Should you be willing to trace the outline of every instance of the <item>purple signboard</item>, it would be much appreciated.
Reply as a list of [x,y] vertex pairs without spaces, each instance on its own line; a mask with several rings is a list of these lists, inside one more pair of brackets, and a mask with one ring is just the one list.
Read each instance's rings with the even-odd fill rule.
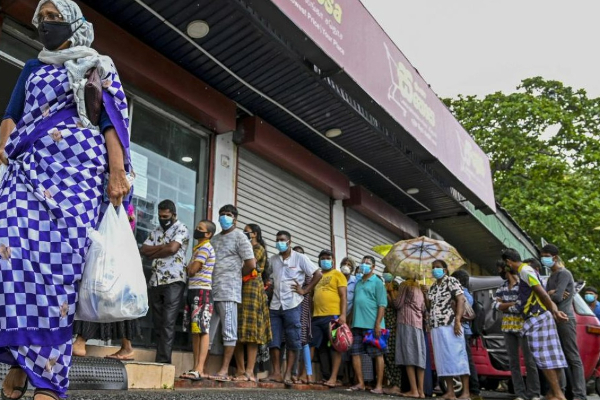
[[496,209],[489,160],[487,156],[458,122],[387,35],[359,0],[271,0],[278,8],[349,75],[367,93],[395,119],[457,178],[486,205],[493,211]]

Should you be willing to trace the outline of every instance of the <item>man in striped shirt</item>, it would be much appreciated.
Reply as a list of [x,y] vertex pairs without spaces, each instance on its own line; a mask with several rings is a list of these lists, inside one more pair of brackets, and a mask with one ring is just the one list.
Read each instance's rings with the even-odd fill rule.
[[509,248],[503,251],[502,258],[512,271],[518,273],[520,278],[519,285],[519,295],[516,306],[524,316],[523,334],[526,336],[529,347],[538,367],[542,370],[551,388],[544,398],[548,400],[567,400],[559,384],[560,370],[568,367],[565,359],[557,332],[556,323],[563,323],[569,320],[567,315],[558,309],[543,287],[538,273],[529,265],[521,261],[521,257],[517,250]]
[[[519,296],[519,277],[510,270],[501,259],[496,262],[498,273],[505,280],[501,286],[497,289],[495,296],[496,302],[493,304],[495,309],[502,312],[502,323],[501,328],[504,335],[505,342],[516,400],[540,400],[540,385],[538,373],[535,361],[531,354],[525,337],[521,335],[524,320],[521,314],[515,306]],[[522,350],[527,372],[526,386],[521,373],[519,351],[519,346]]]

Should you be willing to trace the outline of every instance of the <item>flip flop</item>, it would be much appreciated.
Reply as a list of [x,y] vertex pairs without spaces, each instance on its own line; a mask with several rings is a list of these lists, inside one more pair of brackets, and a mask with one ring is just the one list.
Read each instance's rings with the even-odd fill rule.
[[250,381],[250,380],[246,374],[242,375],[234,376],[231,380],[235,382],[245,382]]
[[227,375],[223,375],[215,374],[216,375],[211,375],[210,374],[209,379],[221,382],[229,382],[231,381],[231,377]]
[[322,385],[326,386],[330,388],[334,388],[342,386],[342,385],[337,382],[333,384],[332,384],[327,381],[323,382],[322,381]]
[[369,391],[371,392],[369,393],[383,395],[384,393],[382,389],[373,389]]
[[351,387],[345,390],[348,391],[352,392],[356,391],[364,391],[367,389],[363,388],[359,387],[361,386],[356,385]]
[[180,375],[179,379],[187,379],[193,381],[199,381],[203,380],[203,378],[198,371],[194,370],[190,370]]
[[272,378],[267,378],[269,377],[261,379],[260,378],[260,382],[265,383],[282,383],[285,381],[281,380],[277,380]]
[[4,391],[3,388],[0,388],[0,395],[2,400],[13,400],[22,398],[26,392],[28,388],[28,378],[26,377],[24,385],[22,387],[18,387],[18,386],[13,387],[13,393],[15,390],[21,393],[20,396],[14,399],[10,397],[7,396]]
[[54,392],[50,390],[44,389],[35,389],[33,398],[35,400],[36,396],[39,395],[44,395],[50,397],[55,400],[61,400],[58,395]]
[[284,382],[285,385],[288,386],[292,386],[294,384],[292,380],[290,379],[285,379]]
[[121,361],[132,361],[136,360],[132,357],[133,353],[129,355],[122,355],[116,354],[108,355],[103,358],[107,359],[115,359]]

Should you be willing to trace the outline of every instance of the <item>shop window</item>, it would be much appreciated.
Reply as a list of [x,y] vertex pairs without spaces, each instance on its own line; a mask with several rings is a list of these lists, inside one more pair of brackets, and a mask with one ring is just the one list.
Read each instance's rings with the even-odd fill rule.
[[[193,242],[193,231],[196,219],[205,217],[205,193],[207,173],[207,139],[198,132],[171,118],[149,104],[134,100],[132,102],[131,149],[132,163],[135,174],[133,204],[135,209],[137,221],[135,236],[140,247],[149,234],[158,224],[157,206],[163,199],[170,199],[176,204],[177,218],[187,226],[190,232],[190,245],[187,251],[186,260],[191,259]],[[150,313],[141,320],[142,337],[132,341],[135,346],[154,346],[155,342]],[[178,320],[174,349],[189,349],[189,334],[182,332],[182,305]],[[147,281],[151,273],[151,260],[143,258],[144,270]]]

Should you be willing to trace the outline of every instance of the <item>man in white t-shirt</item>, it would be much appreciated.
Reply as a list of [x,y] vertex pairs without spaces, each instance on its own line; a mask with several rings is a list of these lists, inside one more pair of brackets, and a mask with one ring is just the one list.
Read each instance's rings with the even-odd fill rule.
[[[269,345],[273,369],[272,373],[265,381],[281,382],[280,349],[283,341],[284,333],[288,357],[283,382],[291,386],[292,369],[298,352],[302,347],[301,338],[301,315],[302,303],[305,294],[310,293],[321,279],[322,274],[319,268],[305,255],[292,250],[290,233],[286,231],[279,231],[276,236],[276,248],[280,253],[269,258],[272,269],[270,278],[273,283],[273,296],[270,306],[270,318],[272,333],[272,340]],[[306,276],[312,276],[312,280],[306,288],[302,289]]]

